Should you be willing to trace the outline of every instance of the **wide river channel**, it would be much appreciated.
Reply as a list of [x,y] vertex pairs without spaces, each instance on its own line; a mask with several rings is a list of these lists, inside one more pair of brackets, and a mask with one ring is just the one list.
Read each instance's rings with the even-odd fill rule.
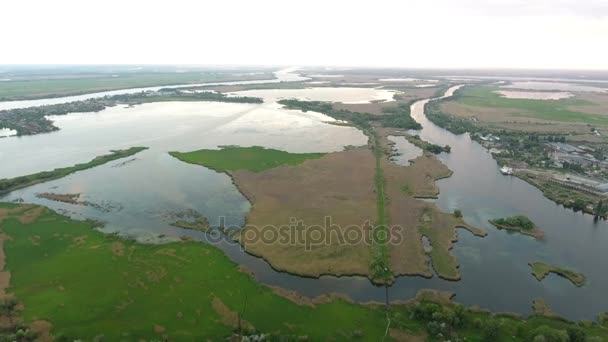
[[[390,91],[372,88],[327,88],[252,91],[248,95],[265,97],[265,104],[244,104],[187,102],[153,103],[129,108],[118,106],[96,113],[71,114],[53,118],[60,131],[41,135],[0,139],[0,179],[71,165],[89,160],[112,149],[146,145],[150,149],[131,157],[77,173],[64,178],[12,192],[0,200],[38,203],[77,219],[93,218],[107,223],[102,231],[115,232],[149,242],[171,241],[185,235],[202,240],[209,239],[202,233],[170,227],[169,222],[183,210],[193,209],[208,217],[213,225],[222,216],[229,225],[242,225],[250,204],[238,191],[227,176],[199,166],[182,163],[167,155],[168,151],[185,151],[229,145],[258,145],[294,152],[328,152],[341,150],[346,145],[364,145],[368,139],[355,128],[328,124],[332,119],[322,114],[281,109],[275,100],[282,97],[298,97],[306,99],[355,103],[391,98]],[[450,153],[438,156],[455,174],[438,182],[441,192],[435,204],[446,213],[461,208],[467,223],[487,229],[488,236],[480,239],[460,229],[453,253],[459,258],[462,280],[457,282],[445,281],[438,278],[400,277],[389,290],[390,300],[407,300],[424,288],[454,291],[458,302],[494,311],[530,314],[533,299],[542,298],[559,314],[569,319],[594,319],[599,311],[608,311],[608,267],[604,264],[608,254],[608,223],[594,222],[593,217],[565,209],[544,198],[540,191],[520,179],[501,175],[492,156],[466,134],[457,136],[429,122],[423,112],[428,99],[412,104],[412,115],[424,128],[416,133],[432,143],[452,146]],[[285,288],[310,296],[342,292],[358,302],[385,301],[385,289],[374,286],[367,278],[325,276],[318,279],[305,278],[275,271],[265,261],[247,254],[234,244],[219,241],[218,245],[233,260],[251,270],[260,282]],[[526,215],[545,231],[545,239],[541,240],[497,230],[487,223],[488,219],[516,214]],[[542,261],[583,272],[587,277],[587,284],[579,289],[563,278],[551,274],[540,283],[532,276],[528,262]],[[76,193],[93,205],[85,206],[55,202],[35,197],[40,192]],[[396,146],[408,157],[419,153],[413,145],[399,140]],[[66,97],[19,105],[58,103]],[[0,102],[0,110],[18,105]],[[293,82],[304,80],[286,72]],[[396,163],[407,163],[407,158],[397,158]],[[457,87],[452,87],[445,95],[450,96]]]

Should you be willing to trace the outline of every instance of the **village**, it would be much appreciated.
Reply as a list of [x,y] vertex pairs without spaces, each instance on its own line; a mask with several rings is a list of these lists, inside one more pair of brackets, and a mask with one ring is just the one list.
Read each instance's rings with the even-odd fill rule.
[[558,193],[570,192],[569,198],[576,197],[575,194],[581,195],[582,200],[585,204],[580,203],[574,206],[593,213],[598,201],[608,196],[608,161],[605,153],[606,147],[601,144],[567,142],[566,136],[544,136],[520,134],[513,133],[504,135],[475,133],[472,137],[488,150],[498,162],[499,171],[504,175],[508,176],[513,175],[521,178],[546,191],[546,184],[559,188]]

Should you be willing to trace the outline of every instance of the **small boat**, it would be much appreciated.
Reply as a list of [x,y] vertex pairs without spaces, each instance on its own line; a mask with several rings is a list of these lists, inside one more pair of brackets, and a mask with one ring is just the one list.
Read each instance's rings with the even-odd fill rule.
[[500,172],[504,175],[512,175],[513,173],[513,169],[511,167],[503,166],[504,167],[500,168]]

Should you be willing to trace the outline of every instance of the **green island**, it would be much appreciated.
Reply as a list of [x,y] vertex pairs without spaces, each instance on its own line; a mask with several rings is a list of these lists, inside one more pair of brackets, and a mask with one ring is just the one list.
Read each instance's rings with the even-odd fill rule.
[[2,289],[5,294],[2,298],[3,329],[0,336],[5,340],[29,341],[54,339],[58,341],[89,340],[166,340],[181,341],[251,337],[275,341],[302,340],[370,341],[389,340],[442,340],[499,341],[516,340],[527,341],[555,336],[576,336],[599,341],[608,338],[608,331],[597,323],[578,324],[559,319],[535,315],[526,320],[510,315],[496,315],[467,308],[449,301],[450,296],[434,291],[421,291],[413,302],[386,306],[378,304],[358,305],[345,298],[323,297],[311,299],[286,291],[261,285],[249,273],[244,272],[218,249],[210,245],[188,241],[157,245],[142,244],[93,230],[93,222],[72,220],[39,206],[3,203],[0,207],[0,223],[5,264],[2,274],[10,276],[10,287]]
[[35,99],[78,95],[90,93],[132,88],[175,85],[179,84],[217,82],[223,82],[268,79],[274,78],[271,72],[263,72],[253,75],[248,75],[244,73],[235,76],[233,71],[222,72],[215,70],[214,71],[180,72],[122,72],[110,74],[104,73],[97,73],[76,78],[61,74],[47,78],[40,78],[35,75],[23,75],[13,80],[5,82],[0,82],[0,101],[30,100]]
[[450,145],[441,146],[433,144],[421,139],[419,135],[414,135],[404,134],[404,137],[411,143],[425,151],[435,154],[438,154],[443,152],[450,153],[451,149]]
[[578,287],[584,286],[586,278],[582,273],[578,273],[574,271],[555,266],[540,262],[534,262],[529,264],[532,269],[532,273],[538,281],[542,281],[545,277],[551,273],[556,274],[568,280]]
[[521,215],[517,215],[509,217],[493,219],[489,220],[489,224],[490,223],[499,229],[502,229],[516,232],[534,237],[540,240],[544,235],[543,231],[537,228],[537,227],[528,217]]
[[109,162],[115,160],[131,156],[148,148],[146,147],[132,147],[124,150],[113,150],[110,154],[99,156],[86,163],[78,164],[70,167],[58,168],[51,171],[46,171],[24,176],[7,179],[0,179],[0,195],[2,195],[18,189],[53,180],[64,177],[72,173],[95,167]]
[[164,88],[157,91],[150,91],[131,94],[123,94],[66,103],[33,107],[4,110],[0,110],[0,128],[7,128],[16,131],[18,136],[52,132],[60,129],[46,116],[55,115],[65,115],[71,113],[98,112],[108,107],[115,106],[119,104],[136,105],[144,103],[176,101],[205,101],[239,103],[263,103],[262,98],[241,96],[229,96],[222,93],[209,91],[195,92],[171,88]]
[[317,159],[325,155],[325,153],[293,153],[256,146],[249,147],[229,146],[221,146],[219,150],[204,149],[185,153],[177,152],[169,152],[170,155],[184,162],[202,165],[219,172],[239,170],[247,170],[255,172],[259,172],[284,165],[297,165],[308,159]]

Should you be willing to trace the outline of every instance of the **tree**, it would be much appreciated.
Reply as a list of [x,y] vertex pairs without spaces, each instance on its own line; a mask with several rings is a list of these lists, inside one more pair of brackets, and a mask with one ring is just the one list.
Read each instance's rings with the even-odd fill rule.
[[569,338],[569,342],[585,342],[587,339],[585,331],[578,327],[568,327],[567,331]]
[[494,319],[489,319],[483,324],[482,329],[482,335],[483,341],[492,342],[496,341],[498,339],[499,333],[499,323]]
[[460,209],[456,209],[455,211],[454,209],[454,216],[458,218],[462,218],[463,216],[463,215]]

